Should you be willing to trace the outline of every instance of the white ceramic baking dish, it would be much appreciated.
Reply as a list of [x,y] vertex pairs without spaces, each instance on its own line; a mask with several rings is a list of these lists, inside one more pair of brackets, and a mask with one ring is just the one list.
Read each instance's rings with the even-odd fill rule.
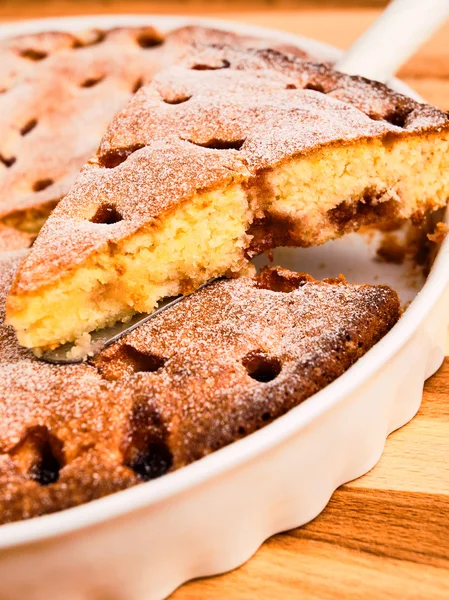
[[[443,360],[448,319],[449,281],[449,238],[442,246],[426,283],[410,265],[381,264],[373,260],[376,240],[353,235],[319,248],[304,250],[278,250],[275,255],[276,262],[323,277],[344,272],[350,281],[391,283],[406,301],[415,298],[399,322],[387,336],[335,382],[269,426],[185,468],[161,478],[77,508],[0,528],[0,596],[2,600],[71,599],[145,600],[160,599],[191,578],[219,573],[236,567],[248,559],[266,538],[277,532],[302,525],[317,516],[338,486],[365,473],[378,462],[388,433],[410,421],[419,408],[424,380],[436,371]],[[39,30],[74,30],[93,26],[106,27],[122,24],[153,24],[165,30],[190,22],[264,36],[299,45],[316,56],[335,60],[340,52],[316,41],[264,29],[210,20],[143,16],[92,17],[48,20],[1,25],[1,37]],[[407,94],[407,87],[395,81],[394,86]]]

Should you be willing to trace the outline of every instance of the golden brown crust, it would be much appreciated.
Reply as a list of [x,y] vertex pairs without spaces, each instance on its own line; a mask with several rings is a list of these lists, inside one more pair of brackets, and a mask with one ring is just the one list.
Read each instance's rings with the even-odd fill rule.
[[[112,122],[104,136],[97,154],[83,169],[72,189],[47,222],[20,273],[13,293],[21,294],[51,283],[61,273],[74,268],[92,254],[131,236],[144,226],[177,207],[194,191],[214,188],[231,179],[245,179],[249,188],[254,187],[256,195],[265,169],[325,146],[342,145],[369,138],[395,139],[399,137],[416,136],[449,128],[449,116],[435,108],[421,104],[394,92],[382,84],[337,73],[329,66],[305,61],[273,50],[245,50],[217,45],[197,47],[185,55],[183,66],[173,67],[158,74],[151,84],[141,89]],[[90,222],[102,205],[113,205],[122,220],[110,226]],[[335,214],[335,228],[344,231],[352,217],[345,214]]]
[[[19,346],[11,329],[3,324],[0,329],[0,521],[6,522],[47,513],[78,505],[186,465],[264,426],[330,383],[376,343],[396,323],[400,312],[397,294],[385,286],[350,285],[339,279],[320,283],[307,275],[276,269],[263,271],[260,277],[221,281],[201,290],[101,353],[95,363],[61,367],[45,364]],[[1,307],[22,253],[0,262]]]
[[[182,467],[254,431],[282,415],[338,377],[389,331],[401,314],[396,293],[386,286],[351,286],[342,279],[319,282],[308,276],[277,268],[263,271],[258,277],[218,282],[195,294],[101,353],[93,363],[61,367],[45,364],[19,345],[11,328],[3,324],[5,296],[33,237],[2,227],[0,241],[9,253],[0,255],[0,522],[7,522],[45,514],[87,502]],[[45,278],[76,262],[76,258],[104,243],[113,243],[183,201],[196,187],[205,188],[260,173],[266,166],[317,145],[366,136],[414,134],[447,126],[447,117],[435,109],[418,105],[378,84],[337,74],[326,66],[309,63],[303,66],[292,56],[265,50],[244,52],[224,46],[228,40],[219,35],[213,47],[206,31],[189,28],[177,32],[176,51],[179,60],[182,51],[185,67],[164,72],[150,87],[144,88],[112,124],[95,159],[85,168],[66,207],[57,208],[46,230],[45,252],[39,240],[28,262]],[[49,60],[83,50],[69,33],[18,38],[7,47],[12,60],[0,64],[0,81],[30,78],[34,67],[46,61],[35,56],[47,52]],[[319,140],[311,140],[307,127],[291,136],[287,127],[302,110],[308,117],[320,114]],[[110,228],[95,221],[94,215],[109,202],[124,219]],[[49,198],[24,202],[25,210],[43,211]],[[107,39],[91,37],[91,50],[106,43]],[[197,43],[193,51],[184,44],[193,37]],[[231,68],[204,70],[204,66],[226,66],[226,60]],[[136,36],[131,30],[119,30],[115,35]],[[143,205],[139,198],[146,195],[152,201]],[[35,51],[26,57],[19,54],[31,48]],[[217,122],[224,137],[217,138]],[[148,45],[156,35],[150,31]],[[158,46],[148,50],[156,56]],[[167,128],[176,135],[165,136]],[[11,202],[9,216],[16,209]],[[216,139],[226,142],[224,149]]]
[[148,82],[160,68],[175,63],[185,54],[192,43],[231,43],[235,45],[252,46],[262,45],[262,40],[200,27],[184,27],[165,36],[151,27],[113,29],[108,31],[93,30],[77,34],[55,32],[27,35],[0,41],[0,220],[11,226],[37,230],[59,200],[66,194],[83,164],[95,151],[108,124],[138,88]]

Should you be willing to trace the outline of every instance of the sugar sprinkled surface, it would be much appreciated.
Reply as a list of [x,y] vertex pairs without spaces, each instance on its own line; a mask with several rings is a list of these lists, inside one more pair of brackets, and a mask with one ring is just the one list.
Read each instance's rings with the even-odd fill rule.
[[[158,70],[179,61],[193,43],[226,43],[238,46],[264,46],[268,43],[260,39],[207,28],[191,26],[181,28],[163,35],[150,26],[130,28],[118,28],[107,31],[89,30],[82,33],[52,32],[21,36],[0,41],[0,219],[8,218],[19,225],[27,212],[32,220],[42,218],[69,189],[84,162],[94,153],[110,121],[132,96],[137,88],[148,83]],[[299,56],[306,55],[300,49],[288,48]]]
[[[449,117],[437,109],[421,104],[394,92],[382,84],[338,73],[328,66],[310,62],[271,50],[244,50],[217,44],[213,48],[199,45],[185,54],[184,64],[169,68],[156,75],[150,85],[142,87],[112,122],[103,138],[97,155],[86,164],[70,191],[48,220],[23,267],[16,288],[16,292],[25,292],[49,283],[58,277],[60,272],[75,266],[94,253],[127,238],[184,202],[197,190],[213,189],[230,181],[249,181],[265,169],[322,146],[384,136],[405,137],[413,133],[449,127]],[[124,219],[108,228],[88,221],[99,207],[108,203],[113,204]]]
[[[255,279],[250,277],[219,282],[198,292],[102,352],[94,362],[63,367],[46,364],[18,345],[12,329],[0,323],[0,449],[1,520],[9,521],[63,509],[141,482],[138,468],[149,447],[163,448],[169,455],[168,468],[177,469],[257,429],[281,415],[335,379],[393,327],[400,313],[396,294],[386,286],[353,286],[338,282],[321,282],[278,269]],[[244,52],[218,44],[209,48],[199,43],[194,51],[186,51],[184,67],[169,68],[140,90],[114,122],[104,137],[98,155],[84,168],[67,200],[57,208],[45,230],[54,255],[49,256],[37,240],[27,263],[36,266],[43,257],[54,271],[108,242],[120,240],[192,194],[193,190],[253,175],[261,168],[334,139],[348,139],[388,134],[403,135],[421,128],[448,126],[446,117],[437,110],[417,104],[379,85],[337,74],[324,65],[298,62],[296,58],[271,51]],[[44,486],[30,477],[29,444],[33,461],[43,458],[30,433],[37,429],[57,447],[60,443],[58,481]],[[27,251],[16,251],[0,256],[0,320],[4,319],[4,300],[16,270]],[[123,219],[111,228],[89,222],[99,204],[112,198]],[[119,166],[108,169],[100,163],[113,151],[133,148],[141,145]],[[236,143],[226,150],[201,147],[217,137],[217,122],[225,140]],[[292,122],[302,124],[293,136],[287,133]],[[404,127],[389,123],[400,115]],[[217,69],[203,70],[203,65],[213,65]],[[313,122],[315,134],[308,127]]]
[[[266,290],[266,280],[246,277],[216,283],[191,296],[102,352],[94,363],[68,366],[57,366],[44,363],[18,344],[10,327],[0,324],[0,471],[2,519],[8,521],[63,509],[138,483],[141,479],[128,465],[127,458],[154,440],[168,450],[174,468],[178,468],[211,452],[264,425],[308,397],[340,374],[382,336],[398,319],[399,307],[396,294],[387,287],[351,286],[339,282],[323,283],[278,269],[278,280],[288,283],[292,292]],[[63,445],[63,459],[58,481],[49,487],[31,480],[19,459],[25,455],[23,441],[35,427],[43,427]],[[26,251],[4,254],[0,263],[0,320],[3,316],[5,297],[19,263]],[[262,382],[251,377],[244,365],[247,356],[261,368],[264,376],[273,377],[270,360],[279,365],[280,372],[272,381]]]

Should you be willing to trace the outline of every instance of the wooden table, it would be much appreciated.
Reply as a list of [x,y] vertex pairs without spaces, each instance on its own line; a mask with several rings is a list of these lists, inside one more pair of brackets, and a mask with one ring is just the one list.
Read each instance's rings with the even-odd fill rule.
[[[449,599],[449,357],[438,373],[426,383],[421,410],[412,422],[389,437],[379,464],[367,475],[338,489],[324,512],[306,527],[272,537],[247,564],[231,573],[186,584],[173,595],[173,600],[222,599],[242,600],[303,599],[426,599]],[[252,11],[228,12],[220,2],[208,5],[214,15],[277,28],[318,38],[344,49],[377,17],[378,9],[341,9],[333,8],[301,9],[272,8],[275,2]],[[449,111],[449,24],[402,69],[400,76],[430,101]],[[1,0],[0,19],[25,18],[65,14],[115,12],[162,12],[168,6],[149,2],[83,1],[57,0],[42,3],[31,0]],[[170,12],[208,14],[191,2],[177,5],[169,4]]]

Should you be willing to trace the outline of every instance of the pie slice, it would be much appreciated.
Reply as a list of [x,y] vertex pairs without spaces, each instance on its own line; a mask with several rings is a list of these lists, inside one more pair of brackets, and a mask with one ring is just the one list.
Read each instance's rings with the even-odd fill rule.
[[[266,46],[267,41],[213,29],[192,26],[180,28],[164,34],[149,26],[78,32],[46,32],[15,37],[0,41],[0,223],[33,233],[37,232],[61,197],[67,193],[83,165],[96,150],[110,121],[132,96],[139,87],[151,81],[153,75],[165,66],[177,63],[193,44],[225,43],[243,47]],[[304,56],[304,52],[296,48],[297,55]]]
[[163,71],[147,86],[141,89],[112,122],[96,154],[83,169],[73,187],[48,220],[19,271],[7,304],[7,321],[15,327],[20,343],[28,347],[51,348],[140,312],[151,312],[161,298],[187,293],[208,280],[221,275],[234,276],[246,270],[251,256],[278,245],[306,246],[321,244],[365,224],[384,225],[397,219],[422,217],[426,212],[445,205],[449,195],[449,116],[438,109],[409,99],[376,82],[340,74],[328,66],[302,61],[275,51],[249,51],[218,47],[200,49],[185,59],[185,65]]
[[12,329],[3,323],[3,306],[18,258],[0,261],[0,480],[0,523],[28,518],[74,506],[160,476],[199,459],[272,422],[340,376],[390,330],[401,314],[396,292],[385,286],[350,285],[341,280],[317,281],[307,275],[271,268],[255,278],[247,277],[217,282],[190,296],[101,353],[95,362],[66,366],[48,365],[19,345]]

